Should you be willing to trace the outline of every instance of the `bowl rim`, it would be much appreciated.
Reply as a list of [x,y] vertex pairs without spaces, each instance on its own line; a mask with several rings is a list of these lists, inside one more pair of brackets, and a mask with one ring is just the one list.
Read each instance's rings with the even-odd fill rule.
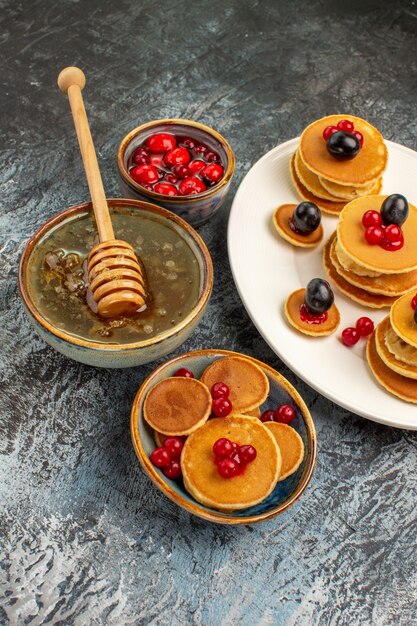
[[[151,199],[165,203],[180,204],[197,202],[215,195],[218,191],[226,187],[229,183],[233,175],[235,166],[235,158],[233,150],[227,140],[219,133],[215,130],[201,123],[186,119],[178,118],[166,118],[147,122],[133,129],[126,134],[119,145],[117,152],[117,167],[119,174],[127,185],[138,193],[147,196]],[[135,181],[129,176],[128,171],[124,164],[124,155],[130,143],[137,135],[145,130],[153,128],[163,124],[168,125],[181,124],[185,126],[193,127],[203,131],[215,138],[227,154],[227,166],[225,174],[220,182],[200,193],[189,196],[169,196],[152,191],[145,188]]]
[[21,295],[26,307],[35,320],[48,332],[67,343],[91,350],[113,352],[135,350],[152,346],[154,347],[182,331],[203,312],[211,294],[213,283],[213,266],[210,254],[206,245],[195,229],[181,218],[163,207],[140,200],[121,198],[108,198],[107,202],[109,207],[114,209],[128,207],[138,208],[163,217],[174,223],[187,233],[193,240],[199,252],[203,267],[203,281],[201,293],[195,306],[190,312],[180,323],[158,335],[149,339],[125,344],[108,344],[91,341],[73,336],[57,328],[43,317],[31,298],[27,286],[27,274],[29,258],[38,241],[52,228],[72,217],[84,212],[92,211],[92,202],[84,202],[70,207],[48,219],[32,236],[26,244],[20,259],[18,274],[18,283]]
[[[131,430],[131,437],[136,455],[144,471],[153,482],[169,499],[182,508],[195,515],[207,521],[230,525],[254,523],[270,519],[282,513],[296,502],[305,490],[312,476],[316,464],[317,450],[317,438],[313,419],[307,406],[299,393],[288,380],[273,368],[265,363],[253,357],[233,351],[213,348],[209,349],[190,351],[174,357],[157,366],[143,381],[136,394],[132,405],[130,422]],[[300,409],[304,420],[307,436],[307,462],[299,482],[294,492],[281,503],[269,511],[245,517],[234,517],[226,512],[206,511],[196,500],[190,502],[172,488],[160,475],[150,461],[143,447],[139,431],[138,406],[153,381],[163,369],[176,363],[180,363],[190,357],[199,356],[203,357],[212,355],[227,356],[239,356],[249,359],[277,380],[287,391]]]

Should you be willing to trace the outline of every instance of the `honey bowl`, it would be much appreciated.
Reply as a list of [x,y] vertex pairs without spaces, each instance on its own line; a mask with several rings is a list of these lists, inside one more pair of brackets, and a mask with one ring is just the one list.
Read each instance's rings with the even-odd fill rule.
[[[159,489],[171,500],[182,508],[195,515],[208,521],[225,524],[245,524],[259,522],[275,517],[289,508],[298,500],[306,488],[312,476],[316,462],[317,446],[315,428],[310,412],[300,395],[288,381],[271,367],[253,358],[230,351],[213,349],[189,352],[175,357],[158,366],[143,382],[136,395],[131,412],[131,435],[135,451],[142,468],[155,485]],[[295,410],[295,418],[290,424],[296,431],[304,443],[304,455],[299,467],[292,475],[277,483],[272,492],[260,503],[245,509],[224,512],[204,505],[195,500],[186,490],[182,481],[168,479],[163,472],[151,463],[150,455],[157,446],[155,439],[155,433],[144,418],[144,403],[149,391],[159,382],[174,375],[179,368],[188,368],[198,380],[206,368],[219,359],[232,356],[245,358],[257,365],[265,374],[269,382],[269,395],[259,410],[264,411],[282,404],[290,404]]]
[[24,249],[19,266],[19,286],[28,317],[39,334],[48,344],[69,358],[93,366],[111,368],[129,367],[148,363],[165,355],[179,347],[195,329],[205,310],[212,290],[213,272],[211,257],[203,241],[193,228],[177,216],[158,206],[141,201],[125,199],[109,199],[108,203],[116,234],[132,245],[143,261],[151,295],[147,308],[128,318],[105,320],[96,315],[86,282],[86,256],[97,241],[97,231],[90,202],[71,207],[48,220],[31,238]]
[[[164,119],[146,123],[130,131],[121,142],[117,154],[117,167],[119,175],[119,185],[123,196],[157,203],[181,217],[193,226],[199,226],[213,216],[223,203],[228,192],[234,171],[235,160],[233,151],[226,139],[216,131],[200,123],[183,119]],[[205,161],[205,165],[220,166],[221,176],[210,180],[201,175],[201,171],[191,172],[185,174],[173,175],[177,172],[173,163],[163,171],[165,155],[151,154],[151,163],[155,163],[155,169],[151,167],[154,177],[157,169],[162,178],[153,180],[153,184],[140,183],[132,177],[131,173],[135,152],[155,135],[163,133],[178,138],[178,146],[184,153],[188,162],[191,154],[191,163],[186,166],[186,170]],[[181,191],[184,176],[190,176],[199,186],[186,194]],[[179,187],[172,196],[157,192],[159,188],[169,193],[174,193],[173,185]],[[149,163],[149,155],[139,163]]]

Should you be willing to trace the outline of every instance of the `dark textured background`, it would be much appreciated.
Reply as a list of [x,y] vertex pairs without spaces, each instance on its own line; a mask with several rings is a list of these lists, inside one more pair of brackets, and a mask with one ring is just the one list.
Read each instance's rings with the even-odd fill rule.
[[[324,114],[349,111],[373,122],[387,137],[415,149],[417,97],[417,5],[415,1],[212,1],[45,0],[16,2],[3,0],[1,50],[5,61],[0,96],[4,130],[1,172],[3,203],[0,219],[0,352],[1,546],[0,623],[39,625],[135,624],[258,625],[364,624],[409,626],[416,621],[416,434],[373,424],[333,405],[298,380],[268,348],[249,321],[233,284],[226,253],[226,224],[234,192],[249,167],[270,148],[299,134],[305,125]],[[199,230],[211,251],[215,269],[215,290],[202,324],[180,351],[217,346],[255,355],[288,376],[305,398],[315,418],[319,442],[318,468],[302,501],[277,519],[250,527],[220,527],[189,516],[156,491],[138,467],[129,437],[129,411],[135,391],[153,366],[110,372],[79,365],[54,352],[35,335],[25,317],[16,284],[17,264],[25,242],[48,216],[89,198],[68,105],[55,83],[59,69],[74,63],[87,72],[86,102],[108,195],[118,196],[114,153],[125,132],[147,120],[172,116],[196,119],[220,130],[228,139],[236,152],[237,166],[229,200],[218,215]]]

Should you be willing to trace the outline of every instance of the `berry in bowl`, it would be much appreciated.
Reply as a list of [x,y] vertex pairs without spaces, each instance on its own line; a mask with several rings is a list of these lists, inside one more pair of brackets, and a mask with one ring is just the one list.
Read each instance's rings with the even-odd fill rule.
[[117,158],[117,165],[120,178],[120,188],[125,196],[137,199],[151,200],[174,212],[195,227],[208,220],[222,204],[227,194],[234,170],[234,154],[228,142],[216,131],[196,122],[178,119],[167,119],[146,123],[128,133],[119,146]]

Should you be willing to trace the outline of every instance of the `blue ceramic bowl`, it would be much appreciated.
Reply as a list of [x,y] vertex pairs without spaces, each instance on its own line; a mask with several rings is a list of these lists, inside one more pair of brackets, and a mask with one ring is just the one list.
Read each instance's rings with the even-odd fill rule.
[[[178,119],[164,119],[146,123],[130,131],[124,138],[120,144],[117,155],[117,167],[119,175],[119,185],[123,196],[154,202],[162,206],[178,215],[194,227],[203,224],[220,208],[226,198],[234,171],[235,158],[232,149],[227,141],[216,131],[200,123],[188,120]],[[172,197],[149,190],[134,181],[128,171],[128,165],[132,154],[138,146],[150,136],[157,132],[166,132],[181,135],[190,135],[219,154],[225,166],[225,172],[221,181],[201,193],[188,196],[176,196]]]
[[[174,502],[191,513],[208,521],[226,524],[247,524],[265,520],[280,514],[296,502],[307,486],[314,470],[316,460],[317,446],[314,423],[307,407],[299,394],[287,380],[272,368],[257,360],[237,353],[223,350],[202,350],[184,354],[174,358],[156,368],[142,384],[136,395],[131,412],[131,433],[134,447],[141,465],[156,486]],[[296,410],[296,417],[290,425],[300,434],[305,446],[304,458],[298,470],[292,475],[278,484],[272,493],[262,503],[249,508],[233,512],[221,512],[198,503],[184,488],[182,481],[174,481],[166,478],[161,471],[152,465],[148,457],[156,446],[152,430],[143,418],[143,402],[148,392],[156,383],[174,374],[179,367],[187,367],[193,372],[196,378],[200,378],[204,370],[214,361],[225,356],[243,356],[251,360],[263,370],[269,379],[270,392],[267,400],[261,408],[262,412],[270,407],[274,409],[281,404],[291,404]]]

